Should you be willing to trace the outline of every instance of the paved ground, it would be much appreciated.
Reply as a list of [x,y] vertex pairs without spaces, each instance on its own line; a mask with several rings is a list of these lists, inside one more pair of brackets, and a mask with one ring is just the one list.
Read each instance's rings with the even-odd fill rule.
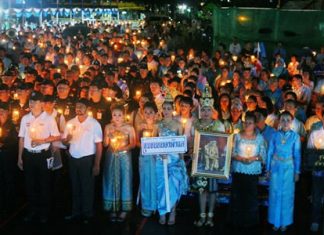
[[[26,205],[22,199],[20,205],[6,220],[0,222],[0,234],[4,235],[8,234],[13,235],[30,234],[35,235],[42,234],[40,235],[77,234],[84,234],[99,235],[103,234],[120,235],[204,235],[217,234],[221,235],[230,234],[246,234],[250,235],[257,234],[265,235],[272,234],[282,234],[284,233],[274,233],[266,221],[266,207],[261,207],[261,222],[259,227],[254,229],[245,231],[229,226],[227,222],[227,205],[218,205],[216,209],[215,228],[202,228],[198,229],[193,226],[193,222],[197,215],[197,200],[194,195],[183,198],[177,210],[177,224],[174,226],[163,226],[159,225],[157,216],[147,219],[140,216],[138,209],[135,209],[129,216],[126,222],[122,223],[110,223],[107,214],[100,209],[101,203],[99,192],[96,202],[96,209],[97,213],[93,221],[88,225],[83,225],[80,223],[66,223],[63,219],[64,215],[68,214],[69,208],[69,198],[66,193],[62,193],[61,202],[56,206],[49,223],[45,225],[41,225],[37,222],[26,224],[21,220],[26,213]],[[295,224],[284,234],[298,235],[306,235],[311,234],[308,229],[309,227],[309,203],[306,196],[307,192],[305,183],[301,182],[297,187],[296,196],[296,215]]]

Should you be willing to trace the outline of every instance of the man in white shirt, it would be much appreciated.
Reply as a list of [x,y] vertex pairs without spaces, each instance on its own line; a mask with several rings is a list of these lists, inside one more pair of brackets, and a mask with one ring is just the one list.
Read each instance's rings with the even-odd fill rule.
[[229,50],[232,55],[236,55],[236,56],[240,54],[241,52],[241,46],[236,37],[234,37],[233,40],[234,41],[230,44],[229,49]]
[[72,214],[64,218],[67,220],[73,220],[82,217],[84,223],[88,223],[93,216],[94,186],[94,176],[99,175],[100,169],[100,162],[102,154],[102,139],[103,139],[101,126],[97,120],[87,115],[87,109],[89,105],[89,101],[86,99],[80,99],[76,104],[76,117],[67,122],[63,136],[64,143],[70,143],[69,152],[71,156],[69,160],[70,174],[72,189]]
[[311,100],[311,91],[309,87],[303,84],[302,80],[302,76],[299,74],[295,74],[292,78],[292,90],[296,93],[297,97],[297,100],[304,109],[306,110]]
[[35,92],[30,95],[29,106],[31,112],[25,115],[22,119],[20,125],[19,138],[18,167],[24,171],[27,196],[30,206],[30,210],[28,215],[24,219],[25,222],[29,222],[37,216],[39,217],[41,223],[47,223],[50,204],[50,182],[51,170],[53,166],[53,159],[49,148],[51,143],[60,139],[60,135],[54,118],[43,111],[43,97],[39,92]]

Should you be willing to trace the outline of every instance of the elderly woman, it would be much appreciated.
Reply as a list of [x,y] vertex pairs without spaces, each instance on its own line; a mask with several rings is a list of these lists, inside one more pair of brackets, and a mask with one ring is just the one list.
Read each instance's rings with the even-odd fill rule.
[[247,112],[245,118],[243,125],[243,129],[240,133],[236,134],[235,133],[232,157],[232,179],[233,177],[232,185],[232,189],[230,205],[230,211],[231,221],[233,225],[241,227],[249,227],[257,225],[259,220],[258,203],[258,195],[257,191],[258,177],[261,173],[262,168],[261,166],[262,162],[265,162],[266,154],[265,142],[261,134],[256,131],[256,116],[252,112]]
[[279,126],[282,128],[273,135],[270,141],[268,149],[268,155],[266,168],[269,173],[270,177],[269,202],[268,217],[269,223],[273,224],[273,228],[276,232],[279,228],[283,231],[286,231],[287,226],[293,223],[295,181],[299,179],[301,156],[301,144],[299,135],[290,128],[294,117],[287,111],[285,111],[279,115]]

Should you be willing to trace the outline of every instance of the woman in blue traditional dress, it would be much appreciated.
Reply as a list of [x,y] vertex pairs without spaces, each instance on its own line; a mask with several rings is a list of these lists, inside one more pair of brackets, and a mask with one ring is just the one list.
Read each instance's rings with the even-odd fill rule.
[[[200,177],[194,177],[192,187],[195,190],[199,191],[199,198],[200,218],[196,221],[194,223],[197,227],[206,226],[214,227],[214,220],[213,222],[214,215],[214,210],[216,202],[216,194],[218,187],[217,179],[210,178],[204,177],[198,176]],[[213,113],[213,103],[214,101],[210,91],[209,92],[209,87],[206,87],[204,91],[200,100],[201,109],[200,110],[201,118],[194,122],[194,130],[206,132],[225,132],[225,126],[221,121],[212,119]],[[207,201],[208,203],[208,214],[206,214]]]
[[[170,154],[166,155],[161,155],[157,156],[156,161],[156,174],[157,196],[157,209],[160,216],[159,223],[163,225],[166,224],[166,214],[170,213],[168,221],[168,225],[172,225],[175,224],[176,208],[176,203],[180,200],[181,196],[187,193],[188,187],[188,178],[186,170],[184,161],[180,155],[181,154]],[[171,96],[169,97],[167,96],[162,106],[162,112],[163,116],[162,120],[158,123],[156,132],[154,136],[176,136],[182,134],[182,125],[177,121],[173,118],[173,100]],[[168,160],[167,161],[167,165],[169,200],[170,204],[168,209],[166,194],[164,171],[164,159]]]
[[283,231],[285,231],[288,225],[293,224],[294,197],[295,183],[299,178],[301,158],[301,144],[299,135],[290,129],[293,117],[288,111],[285,111],[279,115],[279,126],[282,128],[276,132],[271,138],[268,149],[268,155],[266,169],[270,176],[269,202],[268,215],[268,219],[269,223],[273,224],[273,229],[278,231],[279,227]]
[[254,226],[259,223],[258,196],[257,190],[258,178],[262,170],[261,162],[265,162],[266,154],[266,150],[264,138],[256,130],[256,118],[254,113],[246,112],[245,118],[242,131],[234,136],[234,143],[232,157],[232,188],[230,206],[230,215],[232,224],[239,227],[246,228]]
[[[143,216],[147,217],[151,216],[153,212],[157,210],[157,203],[156,180],[156,176],[155,165],[156,163],[155,156],[149,155],[141,155],[140,153],[139,160],[139,164],[140,186],[140,194],[142,211],[141,212]],[[158,110],[156,105],[152,102],[146,102],[143,108],[144,110],[143,116],[145,121],[139,124],[136,129],[137,133],[138,144],[140,144],[141,137],[152,137],[154,128],[156,130],[156,121]]]
[[105,127],[104,140],[104,145],[108,147],[106,155],[106,159],[104,167],[103,178],[103,191],[104,209],[111,212],[111,221],[122,221],[126,218],[127,214],[132,208],[132,168],[130,151],[135,145],[135,132],[133,127],[129,124],[125,122],[123,105],[118,105],[118,104],[111,107],[112,119],[111,123]]

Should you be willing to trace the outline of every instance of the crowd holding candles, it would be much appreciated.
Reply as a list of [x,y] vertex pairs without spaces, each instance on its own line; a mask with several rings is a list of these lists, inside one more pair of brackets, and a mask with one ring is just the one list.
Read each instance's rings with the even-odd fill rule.
[[[82,219],[86,224],[95,216],[94,203],[101,203],[104,210],[108,211],[111,222],[123,222],[136,205],[140,207],[142,216],[150,217],[158,212],[158,222],[163,225],[174,225],[176,221],[176,209],[182,197],[190,192],[198,192],[199,215],[193,223],[198,227],[206,226],[213,227],[219,184],[218,179],[203,177],[191,177],[190,170],[193,154],[195,131],[234,134],[231,164],[231,192],[228,210],[229,223],[239,227],[251,227],[259,224],[258,182],[261,175],[266,177],[269,183],[268,222],[273,225],[273,229],[285,231],[293,222],[296,182],[305,175],[312,173],[312,180],[305,178],[312,187],[312,205],[310,229],[316,232],[319,228],[321,213],[321,201],[324,191],[324,92],[324,47],[315,54],[309,51],[300,56],[292,55],[289,59],[281,42],[267,60],[261,57],[251,42],[241,46],[238,39],[228,43],[229,52],[222,42],[213,54],[173,43],[175,35],[185,31],[177,24],[150,25],[141,29],[133,29],[127,24],[119,25],[99,23],[88,25],[90,31],[86,36],[80,32],[73,34],[63,33],[70,25],[53,25],[49,27],[38,27],[34,29],[19,27],[15,37],[10,37],[5,33],[0,34],[0,46],[6,40],[6,47],[0,47],[0,209],[3,213],[13,208],[15,197],[16,165],[24,174],[29,213],[24,219],[26,223],[38,218],[43,223],[47,222],[56,194],[50,189],[60,187],[53,178],[61,178],[68,172],[71,181],[72,209],[66,220]],[[185,135],[189,151],[183,154],[143,155],[140,150],[142,138],[172,136]],[[98,202],[95,196],[95,187],[102,187],[102,201]],[[96,177],[102,177],[102,185],[96,184]]]

